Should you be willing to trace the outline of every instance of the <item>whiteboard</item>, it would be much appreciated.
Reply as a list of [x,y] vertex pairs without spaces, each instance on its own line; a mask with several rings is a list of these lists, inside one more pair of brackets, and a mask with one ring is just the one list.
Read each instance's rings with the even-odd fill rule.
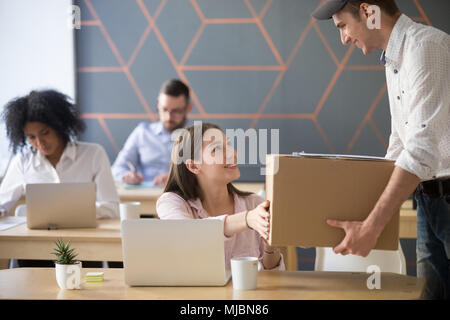
[[[54,88],[75,99],[75,80],[74,31],[69,25],[71,16],[72,0],[0,0],[0,107],[2,113],[5,104],[11,99],[28,93],[33,89]],[[6,137],[4,122],[0,120],[0,178],[4,173],[11,155],[8,149],[9,142]]]

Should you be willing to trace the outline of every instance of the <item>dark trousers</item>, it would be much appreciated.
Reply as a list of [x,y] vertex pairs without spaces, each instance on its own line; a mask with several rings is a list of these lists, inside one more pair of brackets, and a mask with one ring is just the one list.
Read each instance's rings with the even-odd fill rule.
[[450,195],[445,195],[438,197],[431,197],[421,192],[416,193],[417,206],[417,245],[416,249],[417,255],[417,277],[425,278],[426,286],[422,299],[450,299]]

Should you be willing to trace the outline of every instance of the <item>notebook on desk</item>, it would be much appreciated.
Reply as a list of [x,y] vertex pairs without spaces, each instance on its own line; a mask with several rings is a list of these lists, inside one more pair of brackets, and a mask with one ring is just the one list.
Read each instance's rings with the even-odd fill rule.
[[153,183],[153,181],[145,181],[138,185],[123,184],[123,188],[128,190],[141,189],[154,189],[161,188],[161,186],[155,186]]
[[92,182],[87,183],[53,183],[31,184],[26,184],[26,197],[27,225],[29,229],[55,229],[78,228],[95,228],[97,224],[96,219],[96,184]]
[[216,220],[168,220],[146,219],[133,219],[122,221],[121,225],[123,257],[125,277],[125,283],[130,286],[225,286],[230,278],[230,274],[225,271],[225,264],[223,222]]

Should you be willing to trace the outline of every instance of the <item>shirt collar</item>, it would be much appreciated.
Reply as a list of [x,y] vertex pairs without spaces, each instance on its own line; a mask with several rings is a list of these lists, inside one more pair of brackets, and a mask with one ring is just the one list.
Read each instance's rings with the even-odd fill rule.
[[[164,127],[162,121],[158,121],[155,125],[153,129],[153,130],[156,135],[167,134],[167,135],[171,135]],[[186,128],[193,125],[192,121],[190,119],[186,119],[185,123],[183,127]]]
[[164,130],[165,132],[166,130],[164,128],[162,121],[158,121],[155,126],[154,129],[154,133],[158,135],[162,134]]
[[74,161],[76,157],[76,142],[70,141],[69,141],[61,157],[61,161],[62,160],[66,157]]
[[[65,158],[69,158],[70,160],[74,161],[76,157],[76,143],[72,141],[69,141],[66,146],[60,159],[60,162],[64,160]],[[37,167],[41,166],[46,159],[45,156],[40,153],[40,151],[37,151],[34,155],[33,160],[33,164],[36,168]]]
[[389,64],[392,63],[398,65],[401,63],[401,55],[404,44],[404,41],[408,27],[414,22],[408,17],[406,15],[402,14],[397,21],[391,33],[386,51],[383,51],[381,62],[385,64]]
[[380,58],[380,64],[385,65],[386,65],[386,51],[383,50],[382,54]]

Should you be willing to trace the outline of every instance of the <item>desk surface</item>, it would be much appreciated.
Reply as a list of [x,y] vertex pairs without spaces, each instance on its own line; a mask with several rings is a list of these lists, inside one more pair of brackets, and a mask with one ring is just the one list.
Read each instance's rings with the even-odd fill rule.
[[[326,300],[363,299],[420,299],[424,288],[424,279],[390,273],[381,273],[381,290],[369,290],[366,283],[370,275],[365,273],[331,272],[296,271],[261,271],[258,277],[257,290],[241,291],[233,290],[231,280],[225,287],[128,287],[124,282],[124,276],[123,269],[82,269],[82,290],[60,290],[56,282],[55,270],[51,268],[25,268],[21,269],[0,270],[0,299],[87,299],[108,300],[133,299],[158,300],[162,299],[175,300],[185,299],[200,300],[211,300],[251,299],[258,300],[270,299],[279,300],[322,299]],[[105,281],[101,283],[84,283],[84,274],[90,271],[103,271]]]
[[[67,238],[86,241],[95,240],[121,242],[120,227],[120,219],[99,219],[97,222],[97,228],[86,228],[47,230],[29,229],[25,223],[0,232],[0,237],[5,240],[14,239],[21,239],[25,238],[28,240],[47,240],[45,239],[55,240],[59,238]],[[0,221],[4,219],[6,218],[0,218]]]
[[[79,253],[79,259],[87,261],[122,261],[122,254],[120,230],[120,223],[118,219],[106,219],[104,220],[98,220],[98,229],[92,229],[38,230],[30,230],[23,224],[4,231],[0,231],[0,259],[8,259],[12,258],[23,259],[47,259],[49,260],[55,258],[50,253],[54,246],[54,241],[59,238],[72,241],[73,246],[77,248]],[[402,208],[400,220],[400,238],[416,238],[416,212],[412,208],[412,201],[406,201]],[[294,247],[290,247],[291,255],[286,254],[288,263],[293,262],[287,268],[294,271],[297,267],[296,256]]]
[[[122,185],[118,184],[117,189],[121,201],[138,201],[142,200],[146,201],[155,200],[162,194],[164,188],[143,188],[129,189],[125,189]],[[237,188],[243,191],[247,191],[257,193],[261,190],[264,190],[264,183],[256,182],[236,182],[232,184]]]
[[12,258],[21,259],[42,259],[53,260],[54,256],[51,253],[54,247],[54,241],[60,238],[66,241],[70,240],[73,247],[77,249],[79,259],[89,261],[122,261],[122,252],[120,228],[120,219],[99,219],[97,228],[81,229],[47,230],[31,230],[24,224],[0,232],[0,259],[8,259]]

